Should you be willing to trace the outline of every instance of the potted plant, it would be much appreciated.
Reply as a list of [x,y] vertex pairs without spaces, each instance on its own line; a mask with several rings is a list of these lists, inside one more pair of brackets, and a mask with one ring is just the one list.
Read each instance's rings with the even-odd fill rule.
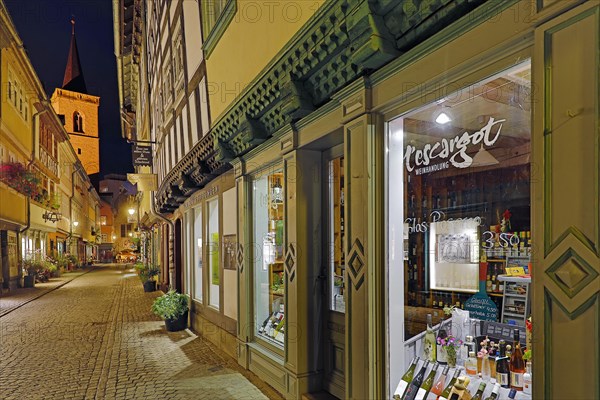
[[158,275],[159,275],[160,271],[159,267],[155,265],[147,265],[140,263],[136,263],[135,267],[138,272],[138,275],[143,284],[145,292],[152,292],[156,290],[156,280],[153,278]]
[[166,328],[170,332],[182,330],[187,327],[187,323],[189,307],[189,296],[185,294],[181,294],[172,289],[170,289],[167,293],[155,299],[151,310],[158,316],[164,319]]
[[35,285],[35,277],[39,264],[34,258],[29,257],[22,259],[22,266],[23,270],[28,274],[24,276],[23,288],[33,288]]

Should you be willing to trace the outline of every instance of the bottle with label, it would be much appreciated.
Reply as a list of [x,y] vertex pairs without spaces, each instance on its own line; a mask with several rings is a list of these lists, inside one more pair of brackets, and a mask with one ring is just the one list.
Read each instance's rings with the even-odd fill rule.
[[509,364],[509,360],[506,356],[506,345],[504,340],[500,340],[499,345],[499,355],[496,360],[496,379],[499,384],[504,388],[510,388],[509,373],[510,375]]
[[496,290],[496,267],[494,264],[492,268],[492,273],[490,283],[490,292],[495,292]]
[[473,340],[473,336],[469,335],[467,335],[463,344],[460,350],[460,359],[466,362],[469,356],[469,353],[475,351],[475,344]]
[[474,351],[470,351],[467,359],[464,366],[467,374],[471,376],[476,376],[477,374],[477,363],[476,354]]
[[468,388],[470,382],[470,378],[467,376],[460,376],[456,381],[453,386],[451,390],[449,399],[461,399],[467,392],[468,394],[467,386]]
[[433,386],[434,382],[435,375],[436,375],[439,364],[434,364],[426,379],[424,380],[416,394],[415,400],[424,400],[428,395]]
[[437,354],[436,337],[432,327],[432,315],[427,313],[427,326],[425,335],[423,341],[423,359],[432,362],[436,362],[437,358]]
[[441,374],[440,376],[435,383],[431,390],[431,393],[436,395],[438,396],[442,394],[446,380],[449,371],[449,367],[447,364],[443,369]]
[[496,400],[498,397],[499,391],[501,386],[497,383],[495,383],[493,387],[492,391],[489,397],[488,397],[484,400]]
[[446,347],[441,344],[442,341],[448,337],[444,324],[443,320],[441,321],[436,341],[437,351],[437,361],[439,364],[446,365],[447,363],[447,356]]
[[531,395],[532,393],[532,380],[531,363],[529,360],[526,364],[526,371],[523,375],[523,393],[526,394]]
[[523,391],[523,375],[526,370],[520,345],[520,338],[519,329],[514,329],[513,332],[514,343],[513,347],[513,351],[511,355],[510,362],[511,388],[512,388],[518,391]]
[[415,369],[419,360],[419,357],[414,357],[408,369],[402,377],[394,394],[394,399],[401,399],[406,389],[413,379]]
[[492,291],[492,287],[491,270],[491,266],[489,263],[487,267],[486,284],[486,290],[487,292],[491,292]]
[[428,367],[430,363],[427,359],[423,365],[406,390],[401,400],[414,400],[419,389],[424,379],[425,372]]
[[482,400],[482,396],[486,386],[486,384],[485,382],[481,382],[478,389],[475,394],[472,398],[472,400]]
[[461,373],[461,370],[458,368],[456,368],[454,373],[453,376],[448,384],[441,394],[438,396],[436,400],[448,400],[450,395],[450,393],[454,385]]

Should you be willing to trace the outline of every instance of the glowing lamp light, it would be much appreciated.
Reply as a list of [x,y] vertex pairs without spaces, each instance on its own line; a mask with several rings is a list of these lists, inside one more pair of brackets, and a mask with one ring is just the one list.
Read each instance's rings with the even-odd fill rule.
[[132,237],[133,236],[132,232],[129,232],[129,237]]
[[112,235],[112,239],[115,240],[116,239],[116,235]]
[[135,209],[131,208],[128,210],[129,215],[134,215],[135,211]]
[[451,118],[444,112],[442,112],[436,117],[435,122],[441,125],[443,125],[451,121]]
[[78,221],[74,221],[73,224],[74,227],[76,227],[80,224],[79,223]]

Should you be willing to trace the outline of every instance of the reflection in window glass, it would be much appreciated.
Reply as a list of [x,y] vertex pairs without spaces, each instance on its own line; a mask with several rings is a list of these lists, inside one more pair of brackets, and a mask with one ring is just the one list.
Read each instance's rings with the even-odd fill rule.
[[219,261],[220,253],[219,222],[219,214],[218,199],[213,200],[208,202],[208,236],[209,246],[208,250],[209,264],[209,305],[219,308],[220,282],[220,265]]
[[284,202],[283,172],[276,172],[270,175],[258,178],[253,181],[253,239],[255,243],[253,260],[254,264],[254,319],[257,336],[283,348],[284,340],[284,304],[285,282],[283,258]]
[[195,218],[194,219],[194,233],[193,238],[194,260],[194,299],[202,303],[203,263],[203,236],[202,232],[203,227],[202,220],[202,207],[199,206],[194,209]]

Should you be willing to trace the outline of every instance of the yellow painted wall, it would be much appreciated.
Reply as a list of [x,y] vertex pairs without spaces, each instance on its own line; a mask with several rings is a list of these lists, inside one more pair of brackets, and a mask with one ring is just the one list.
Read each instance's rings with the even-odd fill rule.
[[0,183],[0,219],[6,220],[23,225],[23,226],[27,224],[26,205],[26,197],[11,189],[3,183]]
[[292,37],[317,10],[322,4],[324,0],[310,0],[275,2],[271,1],[249,1],[238,0],[236,14],[207,60],[208,92],[210,104],[211,121],[214,123],[223,112],[285,45]]

